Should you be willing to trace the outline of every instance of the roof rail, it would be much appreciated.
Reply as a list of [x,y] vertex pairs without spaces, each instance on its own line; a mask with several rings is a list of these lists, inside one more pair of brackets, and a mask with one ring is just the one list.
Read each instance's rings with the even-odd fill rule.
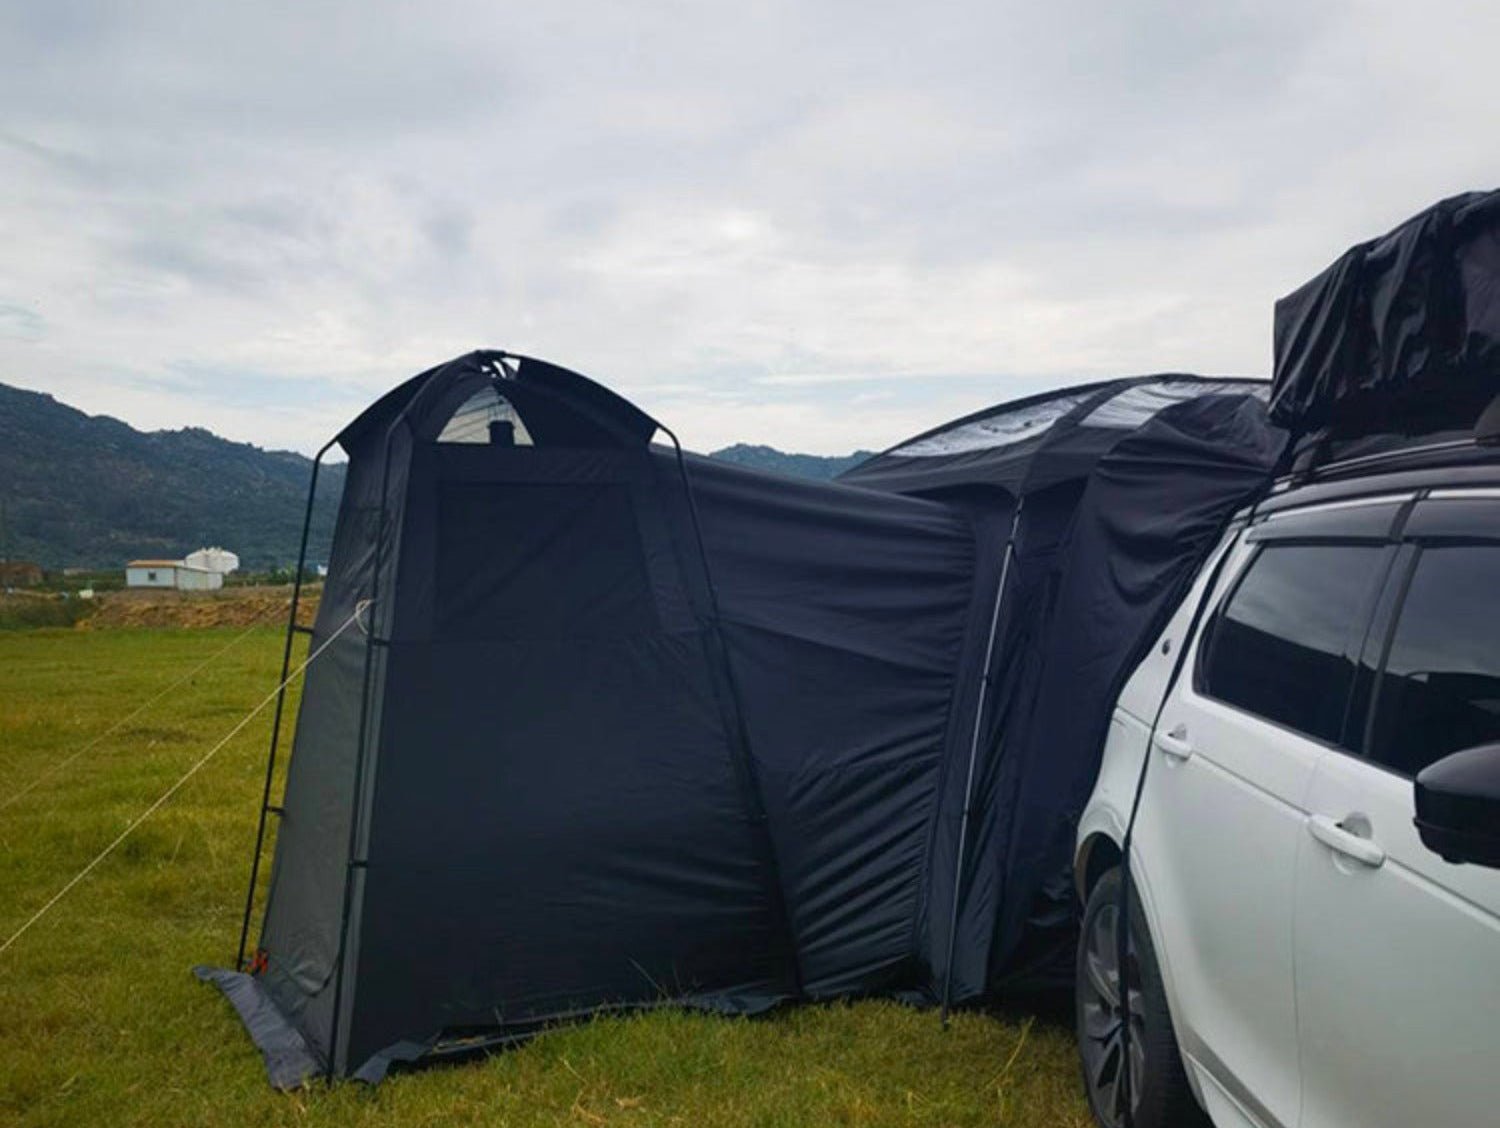
[[1467,438],[1446,440],[1321,463],[1315,461],[1322,445],[1318,444],[1306,451],[1307,457],[1299,458],[1288,473],[1277,479],[1276,488],[1281,489],[1361,472],[1386,468],[1399,468],[1401,463],[1435,454],[1472,450],[1482,446],[1493,445],[1494,441],[1487,442],[1476,436]]

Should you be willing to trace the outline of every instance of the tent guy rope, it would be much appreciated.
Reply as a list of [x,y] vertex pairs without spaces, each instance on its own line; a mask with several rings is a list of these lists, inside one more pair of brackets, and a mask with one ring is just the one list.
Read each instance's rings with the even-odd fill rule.
[[278,605],[258,613],[244,631],[193,669],[164,688],[69,755],[47,768],[28,783],[0,801],[0,810],[5,810],[48,780],[54,778],[82,756],[140,716],[152,706],[186,684],[249,636],[262,625],[261,620],[267,617],[271,610],[284,610]]
[[362,601],[347,619],[293,671],[249,712],[155,801],[129,824],[118,836],[0,945],[0,954],[4,952],[45,915],[70,891],[122,844],[132,833],[163,805],[256,717],[292,681],[299,676],[317,659],[351,626],[358,622],[365,606]]

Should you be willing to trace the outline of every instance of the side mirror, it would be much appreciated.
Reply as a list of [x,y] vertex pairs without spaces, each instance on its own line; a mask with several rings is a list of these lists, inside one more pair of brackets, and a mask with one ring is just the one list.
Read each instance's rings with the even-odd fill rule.
[[1428,766],[1417,777],[1414,785],[1416,817],[1414,821],[1424,845],[1451,863],[1469,863],[1500,869],[1500,743],[1484,745],[1457,752]]

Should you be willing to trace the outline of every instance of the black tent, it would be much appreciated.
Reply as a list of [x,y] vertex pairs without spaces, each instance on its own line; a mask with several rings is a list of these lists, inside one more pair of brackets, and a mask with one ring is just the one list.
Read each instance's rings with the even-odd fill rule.
[[1263,480],[1278,446],[1257,384],[1163,375],[1105,382],[1013,403],[919,436],[828,484],[780,478],[687,455],[656,421],[592,381],[541,361],[493,352],[471,354],[416,377],[377,402],[338,437],[350,462],[288,774],[279,823],[261,938],[243,972],[211,972],[250,1026],[278,1085],[318,1072],[377,1079],[390,1063],[496,1045],[576,1015],[671,1002],[745,1014],[791,1000],[881,993],[967,1003],[1046,970],[1068,936],[1070,828],[1091,784],[1114,689],[1188,580],[1226,518]]
[[1303,432],[1326,431],[1342,439],[1395,431],[1409,436],[1465,428],[1492,400],[1500,364],[1500,191],[1466,193],[1440,201],[1382,236],[1354,246],[1313,279],[1275,304],[1276,421]]
[[1005,987],[1070,981],[1074,899],[1069,878],[1074,824],[1092,786],[1114,697],[1235,508],[1261,487],[1280,450],[1281,435],[1266,424],[1262,382],[1160,374],[1065,389],[982,412],[911,440],[849,471],[842,480],[950,502],[970,515],[986,562],[975,582],[989,595],[987,642],[972,672],[982,696],[968,711],[970,746],[947,775],[929,868],[934,894],[924,926],[935,989],[943,1003],[978,1000]]

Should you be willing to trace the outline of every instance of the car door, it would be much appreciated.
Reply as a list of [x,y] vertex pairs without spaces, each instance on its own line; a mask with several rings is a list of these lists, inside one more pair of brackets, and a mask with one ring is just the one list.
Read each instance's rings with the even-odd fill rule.
[[1500,1124],[1500,871],[1446,862],[1423,845],[1414,826],[1414,774],[1449,753],[1500,738],[1500,501],[1455,496],[1419,502],[1407,526],[1407,541],[1371,629],[1354,727],[1358,753],[1331,753],[1318,766],[1308,800],[1307,832],[1298,862],[1296,972],[1304,1106],[1302,1123],[1309,1128]]
[[1293,936],[1295,864],[1307,814],[1304,802],[1315,768],[1339,734],[1353,679],[1353,659],[1383,564],[1385,549],[1377,543],[1279,541],[1277,529],[1305,530],[1299,521],[1272,520],[1250,534],[1254,550],[1188,658],[1195,675],[1182,677],[1163,709],[1137,830],[1177,997],[1175,1015],[1184,1052],[1199,1077],[1205,1100],[1221,1123],[1295,1124],[1300,1113]]

